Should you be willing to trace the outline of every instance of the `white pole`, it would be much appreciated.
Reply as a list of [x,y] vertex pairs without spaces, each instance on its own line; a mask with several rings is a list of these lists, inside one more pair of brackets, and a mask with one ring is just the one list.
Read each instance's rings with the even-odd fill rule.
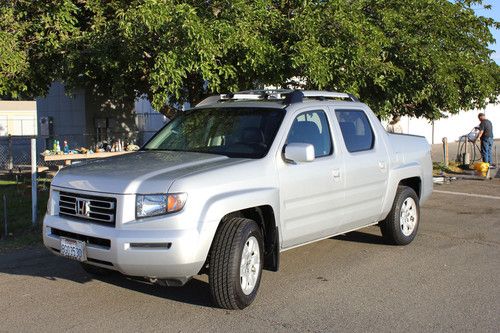
[[32,197],[32,225],[36,227],[37,219],[37,164],[36,143],[36,139],[32,137],[31,142],[31,175]]
[[499,168],[498,161],[497,146],[495,143],[495,167],[498,168]]
[[8,236],[8,229],[7,212],[7,201],[6,196],[7,195],[3,194],[3,198],[4,214],[4,238],[5,240]]
[[432,131],[432,138],[431,140],[433,145],[435,140],[434,138],[435,132],[435,127],[434,120],[432,120],[432,125],[431,123],[432,127],[431,125]]

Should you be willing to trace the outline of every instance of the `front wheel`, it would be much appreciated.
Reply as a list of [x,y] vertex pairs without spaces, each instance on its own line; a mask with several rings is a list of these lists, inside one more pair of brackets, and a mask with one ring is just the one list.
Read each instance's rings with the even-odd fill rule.
[[412,188],[405,186],[399,186],[394,201],[392,209],[385,220],[380,223],[381,232],[383,236],[389,243],[397,245],[406,245],[413,241],[417,233],[420,220],[419,200],[417,195]]
[[252,303],[256,296],[260,283],[262,273],[263,257],[263,238],[261,230],[255,221],[244,218],[233,218],[222,222],[215,236],[210,255],[209,268],[209,282],[211,295],[214,302],[217,306],[227,309],[243,309]]

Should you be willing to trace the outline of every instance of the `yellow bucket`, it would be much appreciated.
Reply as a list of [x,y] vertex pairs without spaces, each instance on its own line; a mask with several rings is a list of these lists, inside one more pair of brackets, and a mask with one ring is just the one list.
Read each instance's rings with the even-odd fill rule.
[[473,164],[473,169],[480,175],[484,177],[486,177],[489,169],[489,163],[479,162],[477,162]]

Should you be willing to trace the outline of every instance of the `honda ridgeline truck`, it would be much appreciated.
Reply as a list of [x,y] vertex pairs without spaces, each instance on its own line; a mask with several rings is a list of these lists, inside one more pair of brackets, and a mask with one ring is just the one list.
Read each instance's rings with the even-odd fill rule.
[[130,276],[143,277],[171,286],[181,286],[196,274],[208,274],[210,291],[215,305],[228,309],[242,309],[252,303],[258,291],[263,269],[274,271],[279,269],[280,253],[292,248],[372,225],[379,224],[383,237],[391,244],[406,245],[416,237],[421,218],[419,207],[432,193],[432,165],[429,145],[423,137],[387,133],[370,108],[349,94],[329,92],[295,91],[253,91],[210,97],[192,109],[175,118],[159,131],[137,152],[105,159],[94,160],[64,168],[53,179],[43,230],[44,245],[54,253],[80,261],[86,271],[101,275],[114,270]]

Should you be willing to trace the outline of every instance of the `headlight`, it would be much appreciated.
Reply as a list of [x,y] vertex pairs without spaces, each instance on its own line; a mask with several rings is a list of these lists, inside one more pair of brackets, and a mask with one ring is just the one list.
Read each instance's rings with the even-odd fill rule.
[[165,194],[143,195],[136,195],[136,215],[138,218],[145,217],[156,216],[179,211],[184,207],[187,197],[187,193],[178,193],[174,194]]
[[50,188],[49,190],[49,197],[47,203],[47,207],[46,211],[47,215],[54,215],[53,193],[53,192]]

